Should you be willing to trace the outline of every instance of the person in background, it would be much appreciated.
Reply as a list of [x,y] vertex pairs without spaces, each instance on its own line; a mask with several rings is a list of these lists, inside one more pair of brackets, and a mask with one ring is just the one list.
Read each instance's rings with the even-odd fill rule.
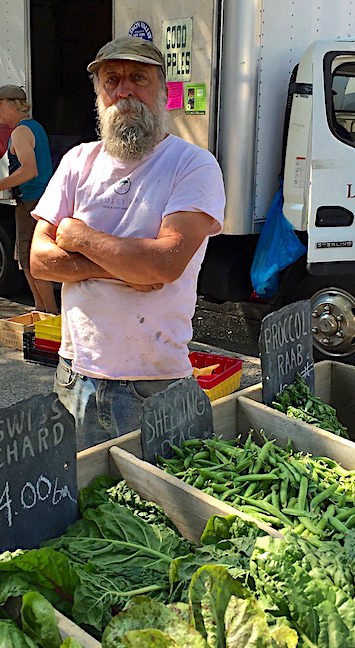
[[12,131],[8,142],[9,176],[4,178],[0,179],[0,190],[11,189],[13,197],[17,202],[15,210],[16,229],[15,258],[18,262],[19,266],[23,270],[34,298],[34,306],[36,310],[57,314],[53,283],[39,279],[34,279],[30,272],[29,265],[30,247],[36,222],[31,215],[31,211],[36,205],[44,191],[52,174],[52,166],[48,139],[44,129],[37,121],[31,118],[29,113],[30,107],[23,89],[14,85],[5,85],[0,87],[0,124],[9,127]]
[[180,379],[186,379],[193,374],[188,354],[188,343],[192,336],[192,317],[195,309],[197,278],[209,238],[222,230],[225,199],[222,176],[219,166],[211,153],[168,133],[165,124],[167,94],[164,59],[159,49],[151,42],[129,36],[116,39],[103,46],[87,70],[92,73],[97,96],[97,106],[101,140],[76,146],[65,155],[33,213],[38,219],[31,252],[31,271],[36,278],[64,282],[62,292],[62,340],[55,384],[59,398],[76,419],[77,449],[82,449],[139,428],[143,400]]

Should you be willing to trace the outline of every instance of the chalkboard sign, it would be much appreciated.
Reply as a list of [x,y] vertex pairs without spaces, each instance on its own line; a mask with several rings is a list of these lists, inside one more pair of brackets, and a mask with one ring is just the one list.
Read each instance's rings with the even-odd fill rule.
[[64,532],[67,526],[78,519],[76,469],[76,451],[74,419],[59,402],[56,393],[45,396],[37,396],[0,410],[0,552],[22,548],[37,548],[42,540],[58,536]]
[[274,399],[275,393],[282,392],[285,386],[294,382],[295,377],[298,372],[304,377],[313,394],[314,392],[314,367],[312,347],[311,318],[311,305],[309,300],[304,300],[286,306],[268,315],[262,320],[259,339],[261,361],[263,392],[263,403],[270,405]]
[[172,456],[171,444],[179,446],[184,439],[197,438],[210,438],[213,432],[212,411],[209,399],[192,376],[175,382],[168,386],[165,390],[147,398],[143,404],[142,423],[141,427],[143,456],[144,460],[154,463],[157,455],[167,458]]

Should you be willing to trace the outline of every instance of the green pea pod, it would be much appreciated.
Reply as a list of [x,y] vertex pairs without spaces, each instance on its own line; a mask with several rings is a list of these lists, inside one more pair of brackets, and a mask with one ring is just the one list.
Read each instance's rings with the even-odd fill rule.
[[193,463],[194,463],[198,460],[204,459],[205,460],[206,460],[210,458],[210,454],[208,450],[203,450],[198,452],[193,455]]
[[173,444],[171,444],[171,447],[172,449],[175,453],[179,457],[184,460],[185,458],[185,454],[183,450],[179,447]]
[[320,503],[327,499],[328,499],[334,494],[338,487],[338,483],[335,483],[323,490],[311,500],[310,505],[311,510],[315,510]]
[[287,495],[289,480],[287,476],[286,477],[282,479],[280,487],[280,501],[282,507],[286,506],[287,502]]
[[304,509],[289,507],[284,507],[286,508],[282,508],[282,512],[286,515],[290,515],[292,517],[310,517],[310,513],[309,512],[304,510]]
[[194,483],[193,482],[193,486],[199,489],[202,489],[205,483],[205,477],[204,479],[203,475],[199,474]]
[[319,536],[323,536],[324,534],[323,530],[317,525],[312,522],[308,517],[304,516],[303,516],[299,518],[299,519],[306,529],[315,535]]
[[298,496],[298,507],[300,510],[304,510],[305,508],[307,496],[308,485],[308,481],[307,477],[303,476],[302,475],[300,482],[300,486]]
[[340,510],[338,509],[337,515],[335,517],[339,520],[343,522],[344,522],[350,518],[351,516],[355,514],[355,507],[347,507],[349,508],[344,508]]
[[348,530],[355,528],[355,514],[353,514],[347,519],[345,523]]
[[193,438],[191,439],[187,439],[182,442],[181,446],[185,448],[198,448],[202,447],[203,442],[201,439],[197,438]]
[[342,533],[347,534],[349,529],[348,528],[345,524],[335,517],[331,516],[328,516],[329,522],[332,527],[336,530]]

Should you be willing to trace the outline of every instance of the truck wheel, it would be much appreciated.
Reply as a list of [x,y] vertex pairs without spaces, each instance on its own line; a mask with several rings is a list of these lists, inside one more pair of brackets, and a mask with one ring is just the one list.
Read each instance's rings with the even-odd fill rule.
[[331,359],[350,364],[355,364],[355,312],[354,277],[347,279],[333,276],[328,278],[310,277],[305,278],[298,290],[297,299],[310,298],[312,313],[312,326],[314,350],[314,356],[316,360]]
[[17,264],[14,260],[13,255],[13,246],[10,238],[6,230],[0,225],[0,296],[6,296],[16,292],[22,288],[25,282],[23,273],[18,268]]

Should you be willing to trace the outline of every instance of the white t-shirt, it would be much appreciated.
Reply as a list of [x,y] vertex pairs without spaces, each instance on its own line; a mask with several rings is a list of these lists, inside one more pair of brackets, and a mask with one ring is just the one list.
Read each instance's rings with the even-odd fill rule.
[[[59,224],[62,218],[74,216],[93,228],[118,237],[156,238],[164,216],[179,211],[204,212],[212,216],[222,227],[225,199],[221,170],[212,154],[173,135],[169,135],[142,160],[134,163],[124,163],[106,153],[100,141],[77,146],[66,154],[48,185],[33,214],[55,225]],[[62,284],[62,339],[60,355],[73,360],[73,369],[84,375],[100,378],[133,380],[182,378],[192,374],[187,345],[192,336],[192,318],[195,306],[197,277],[207,247],[207,238],[197,251],[180,277],[160,290],[144,293],[110,279],[95,279]]]

